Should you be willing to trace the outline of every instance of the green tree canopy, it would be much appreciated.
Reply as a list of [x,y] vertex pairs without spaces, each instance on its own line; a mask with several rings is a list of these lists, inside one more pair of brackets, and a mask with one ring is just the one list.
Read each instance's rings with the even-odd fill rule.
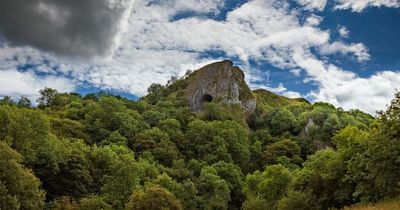
[[246,200],[243,205],[243,209],[276,209],[277,201],[287,194],[286,193],[292,178],[290,171],[282,165],[272,165],[265,168],[264,172],[256,171],[255,173],[247,175],[244,185],[243,190]]
[[292,112],[291,112],[285,108],[276,108],[272,110],[266,115],[266,125],[269,129],[272,135],[280,135],[284,133],[285,132],[289,132],[294,134],[299,131],[298,130],[297,121],[295,117]]
[[0,209],[14,210],[23,209],[27,209],[38,210],[43,209],[44,205],[45,193],[41,188],[41,182],[32,174],[30,170],[21,165],[21,155],[14,150],[9,147],[4,141],[0,141]]
[[152,210],[157,210],[161,209],[170,210],[181,210],[182,206],[179,200],[177,200],[175,196],[167,190],[163,188],[159,187],[151,187],[143,191],[139,190],[134,192],[131,197],[125,209],[128,210],[145,210],[143,209]]

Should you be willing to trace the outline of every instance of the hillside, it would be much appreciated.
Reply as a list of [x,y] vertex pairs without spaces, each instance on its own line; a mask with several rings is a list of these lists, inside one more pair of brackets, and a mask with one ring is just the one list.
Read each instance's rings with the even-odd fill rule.
[[177,79],[166,87],[167,97],[171,98],[175,97],[181,93],[186,97],[189,105],[193,111],[202,111],[202,102],[204,102],[204,96],[209,95],[211,98],[206,102],[221,102],[224,104],[235,105],[239,104],[245,111],[250,112],[255,110],[256,105],[263,109],[267,109],[291,105],[309,105],[310,103],[306,100],[301,98],[297,99],[292,99],[281,96],[278,95],[266,90],[260,89],[252,91],[245,82],[244,74],[240,68],[234,65],[231,61],[226,60],[207,65],[199,69],[189,73],[179,80]]
[[400,209],[400,201],[398,200],[390,200],[388,201],[381,201],[376,203],[366,204],[360,204],[354,205],[350,207],[345,207],[344,210],[393,210]]
[[311,106],[311,105],[306,99],[302,98],[295,98],[293,99],[278,95],[267,90],[262,89],[258,89],[253,91],[253,95],[254,94],[256,98],[257,104],[260,108],[268,110],[273,108],[287,106],[291,105],[296,106]]
[[83,96],[76,93],[60,93],[56,90],[48,88],[41,90],[37,108],[33,106],[29,99],[22,97],[17,102],[6,96],[0,102],[0,209],[199,209],[240,209],[249,210],[266,209],[279,210],[338,209],[361,202],[374,202],[386,198],[395,198],[399,195],[400,167],[398,162],[400,127],[399,118],[400,94],[396,95],[390,107],[376,118],[357,110],[346,111],[326,103],[310,103],[303,99],[292,99],[280,96],[266,90],[250,90],[245,82],[243,73],[228,60],[208,65],[181,78],[174,78],[166,85],[154,84],[149,87],[149,94],[137,100],[131,100],[108,93],[94,93]]
[[214,115],[217,110],[220,116],[211,117],[217,119],[227,119],[234,120],[247,127],[246,121],[255,110],[265,112],[273,108],[291,106],[289,105],[312,108],[310,104],[307,100],[301,98],[297,99],[287,98],[262,89],[252,91],[245,82],[244,74],[240,68],[234,65],[231,61],[226,60],[209,64],[195,71],[189,71],[183,78],[172,78],[165,87],[159,84],[154,84],[155,89],[148,92],[151,93],[143,98],[148,102],[154,104],[161,100],[172,101],[188,107],[193,111],[197,112],[199,117],[206,118],[208,117],[203,115]]

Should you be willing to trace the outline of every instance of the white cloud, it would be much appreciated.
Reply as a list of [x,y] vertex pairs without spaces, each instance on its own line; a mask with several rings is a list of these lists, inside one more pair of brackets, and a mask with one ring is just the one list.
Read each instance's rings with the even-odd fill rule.
[[299,77],[301,74],[301,69],[294,69],[290,70],[290,74],[291,72],[294,76]]
[[349,31],[346,27],[342,26],[339,28],[339,32],[340,36],[345,38],[349,36]]
[[338,3],[336,4],[335,9],[345,10],[346,9],[350,9],[355,12],[360,12],[369,7],[386,7],[399,8],[400,6],[400,1],[398,0],[338,0]]
[[36,98],[39,94],[39,90],[47,87],[54,88],[62,92],[72,92],[75,88],[75,84],[71,81],[66,78],[53,76],[48,76],[40,77],[30,72],[19,72],[13,69],[9,70],[0,70],[0,96],[24,96],[29,97],[32,99]]
[[[213,50],[224,53],[229,57],[239,58],[251,87],[262,87],[289,97],[300,97],[299,93],[288,90],[281,84],[274,88],[259,84],[263,81],[268,84],[261,72],[250,68],[248,61],[251,60],[267,62],[279,68],[287,69],[296,76],[302,71],[307,78],[320,86],[320,91],[312,92],[316,99],[330,102],[349,108],[351,103],[359,105],[361,109],[367,110],[383,108],[378,103],[368,106],[358,103],[357,98],[346,100],[339,100],[340,94],[334,94],[333,90],[360,79],[356,74],[333,65],[326,60],[317,59],[321,55],[343,54],[354,56],[360,63],[370,58],[367,48],[361,43],[347,43],[331,40],[330,31],[317,28],[322,18],[312,14],[305,22],[301,22],[303,10],[291,7],[287,1],[279,0],[251,0],[229,12],[225,20],[218,20],[207,18],[203,14],[218,14],[219,10],[224,4],[224,0],[192,0],[154,1],[150,4],[145,0],[136,0],[131,6],[130,12],[123,17],[112,56],[85,61],[73,61],[46,53],[27,47],[10,47],[6,45],[0,46],[0,71],[8,72],[5,77],[18,78],[22,81],[31,81],[36,84],[48,82],[61,75],[62,80],[58,83],[74,88],[65,77],[74,78],[76,83],[87,82],[97,87],[118,90],[142,96],[152,82],[164,83],[172,76],[182,75],[188,69],[196,69],[207,63],[222,59],[203,56],[206,51]],[[309,1],[301,0],[302,4],[308,9],[324,10],[327,1]],[[16,75],[10,75],[11,69],[16,71],[17,67],[25,64],[34,65],[27,73],[16,72]],[[187,11],[194,11],[202,17],[191,17],[174,20],[176,15]],[[38,77],[32,72],[50,75],[46,78]],[[37,91],[28,92],[24,87],[18,94],[25,92],[32,94]],[[4,93],[13,94],[12,89],[4,89]],[[331,98],[325,97],[329,94],[328,90],[332,90]],[[23,82],[21,88],[27,83]]]
[[341,42],[335,42],[326,44],[320,46],[320,53],[323,55],[327,55],[334,54],[339,52],[343,54],[352,54],[356,56],[356,57],[360,62],[365,61],[370,59],[370,54],[369,56],[368,50],[363,44],[359,43],[347,45]]
[[300,93],[292,91],[287,91],[282,94],[282,95],[289,98],[300,98],[302,97]]
[[340,106],[347,110],[352,109],[361,109],[373,115],[379,110],[385,109],[385,106],[390,103],[391,100],[394,96],[395,90],[400,88],[400,72],[388,71],[384,71],[375,74],[367,78],[362,78],[358,77],[351,80],[342,81],[338,84],[323,84],[317,93],[312,94],[316,97],[316,101],[324,101],[329,102],[337,106]]
[[305,69],[309,76],[306,80],[306,82],[314,81],[318,84],[319,88],[318,90],[310,92],[310,96],[316,101],[321,101],[328,102],[345,109],[345,110],[354,109],[360,109],[368,113],[373,114],[378,110],[385,109],[385,105],[390,102],[396,89],[400,88],[400,72],[392,71],[387,71],[379,72],[367,78],[362,78],[353,72],[344,70],[336,66],[303,54],[295,54],[294,59],[301,68]]
[[275,88],[271,87],[263,87],[266,89],[276,93],[282,93],[286,91],[287,89],[288,88],[284,87],[282,83],[278,83],[280,84],[276,87]]
[[280,95],[290,98],[300,98],[301,96],[302,95],[298,92],[286,90],[288,89],[281,83],[279,83],[278,86],[274,87],[264,85],[256,84],[251,85],[251,88],[256,89],[264,89]]
[[319,16],[313,14],[306,19],[306,24],[310,25],[311,26],[316,26],[320,24],[322,22],[323,18]]
[[202,13],[219,13],[219,9],[224,6],[225,0],[189,0],[181,1],[183,0],[178,0],[176,1],[169,1],[167,4],[169,3],[169,6],[171,6],[176,9],[174,10],[177,11],[192,11]]
[[312,10],[316,10],[323,11],[327,4],[327,0],[297,0],[298,3],[302,5],[307,9]]

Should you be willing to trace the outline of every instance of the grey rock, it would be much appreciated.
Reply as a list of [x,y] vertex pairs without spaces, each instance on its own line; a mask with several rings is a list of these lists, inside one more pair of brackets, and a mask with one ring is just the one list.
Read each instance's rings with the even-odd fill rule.
[[229,60],[214,63],[207,65],[192,73],[193,74],[194,80],[188,85],[186,93],[190,108],[194,111],[201,111],[205,102],[214,101],[229,105],[239,105],[247,112],[251,112],[255,110],[256,106],[256,100],[252,92],[245,82],[245,77],[242,71]]

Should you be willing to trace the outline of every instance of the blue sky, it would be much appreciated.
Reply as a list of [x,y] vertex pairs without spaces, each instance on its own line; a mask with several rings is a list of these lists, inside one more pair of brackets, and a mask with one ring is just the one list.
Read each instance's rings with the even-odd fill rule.
[[[0,5],[0,31],[0,96],[10,95],[14,97],[25,96],[35,98],[39,89],[45,86],[56,88],[62,91],[74,91],[84,94],[101,90],[110,91],[129,98],[136,98],[146,94],[147,87],[152,83],[165,83],[172,76],[182,76],[188,68],[193,70],[214,61],[229,59],[244,70],[251,89],[264,88],[288,97],[304,97],[312,102],[325,101],[347,109],[360,109],[372,114],[377,110],[383,109],[400,87],[400,0],[289,0],[166,0],[127,0],[115,1],[107,0],[89,1],[81,8],[68,1],[59,4],[48,0],[32,0],[28,5],[22,0],[6,0]],[[7,14],[7,8],[13,8],[13,14]],[[28,13],[30,18],[24,18]]]

